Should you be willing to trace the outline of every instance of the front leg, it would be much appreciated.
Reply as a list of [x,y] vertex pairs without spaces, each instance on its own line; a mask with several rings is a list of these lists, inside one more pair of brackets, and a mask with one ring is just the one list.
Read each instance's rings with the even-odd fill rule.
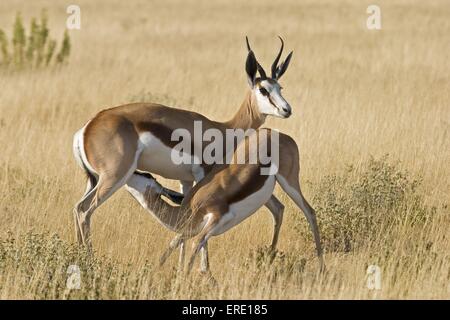
[[[208,246],[207,241],[202,248],[200,250],[201,255],[200,268],[200,272],[203,274],[208,274],[210,270],[209,269],[209,261]],[[175,245],[179,245],[179,252],[178,268],[178,272],[183,272],[184,268],[185,260],[185,250],[186,252],[185,244],[185,240],[181,238],[179,244],[177,240],[175,240],[173,245]],[[163,258],[162,261],[163,264],[166,258]],[[178,238],[177,236],[176,239]]]
[[[175,249],[176,249],[181,245],[183,245],[184,248],[184,244],[186,240],[186,239],[183,235],[179,234],[170,242],[170,243],[168,248],[167,248],[163,254],[160,259],[159,265],[160,267],[164,264],[167,259],[172,253]],[[184,249],[183,251],[182,250],[184,256]],[[183,255],[183,259],[184,261],[184,257]]]
[[205,274],[209,272],[209,262],[208,249],[208,245],[207,241],[203,247],[202,247],[200,252],[201,254],[200,268],[200,272]]
[[178,268],[178,272],[182,273],[184,269],[185,257],[185,242],[183,239],[180,245],[180,248]]
[[273,236],[271,245],[271,249],[273,252],[276,248],[279,236],[280,229],[282,224],[284,209],[284,205],[273,195],[272,195],[268,202],[265,205],[270,211],[272,215],[274,222]]
[[200,273],[205,276],[211,286],[217,287],[218,283],[216,279],[212,276],[210,269],[209,261],[208,246],[208,242],[205,242],[204,246],[200,249],[201,258],[200,267]]

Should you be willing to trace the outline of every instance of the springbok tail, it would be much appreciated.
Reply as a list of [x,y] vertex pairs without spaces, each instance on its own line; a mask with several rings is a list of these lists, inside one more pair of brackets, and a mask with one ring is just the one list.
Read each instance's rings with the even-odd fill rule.
[[167,188],[163,187],[162,192],[160,193],[168,198],[173,202],[176,204],[180,205],[182,202],[184,198],[184,196],[183,194]]
[[84,145],[83,137],[85,126],[81,129],[74,135],[73,148],[73,153],[76,160],[78,164],[83,170],[87,176],[89,180],[91,188],[95,187],[97,185],[98,181],[96,174],[89,169],[89,165],[86,163],[84,159],[86,158],[83,145]]

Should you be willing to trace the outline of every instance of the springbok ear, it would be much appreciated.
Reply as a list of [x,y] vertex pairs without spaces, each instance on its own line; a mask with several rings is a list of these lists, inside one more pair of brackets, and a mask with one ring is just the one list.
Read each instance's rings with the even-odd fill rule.
[[246,71],[248,79],[249,84],[251,88],[253,88],[255,84],[256,75],[257,69],[257,62],[254,54],[253,51],[249,51],[248,54],[246,62]]
[[276,74],[276,78],[277,80],[284,74],[288,67],[293,53],[293,51],[291,51],[283,63],[278,67],[277,66]]

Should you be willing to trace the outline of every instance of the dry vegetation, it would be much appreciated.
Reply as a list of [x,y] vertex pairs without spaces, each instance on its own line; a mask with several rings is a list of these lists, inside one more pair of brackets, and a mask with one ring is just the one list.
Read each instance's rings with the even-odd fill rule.
[[[0,298],[269,298],[273,299],[336,298],[450,298],[450,219],[449,215],[450,165],[449,131],[450,127],[450,8],[447,1],[377,1],[382,9],[383,26],[380,32],[365,29],[367,1],[286,1],[282,4],[274,1],[203,1],[190,4],[185,1],[81,1],[82,30],[70,32],[72,52],[65,66],[20,70],[0,69]],[[244,69],[246,33],[250,36],[257,55],[265,67],[270,64],[278,48],[277,34],[283,35],[294,56],[290,67],[282,81],[285,96],[293,107],[294,115],[288,120],[270,119],[266,124],[291,134],[300,146],[304,192],[318,210],[318,217],[324,236],[328,271],[323,277],[317,277],[317,264],[305,220],[289,199],[281,196],[287,207],[279,245],[280,251],[272,261],[261,248],[270,242],[272,222],[266,208],[228,233],[210,241],[212,270],[220,286],[214,287],[197,275],[183,281],[175,276],[176,259],[171,259],[164,270],[157,267],[157,259],[173,235],[154,222],[123,189],[99,209],[93,217],[93,240],[96,252],[93,257],[76,248],[72,219],[72,207],[84,190],[84,176],[73,160],[71,146],[73,133],[100,109],[135,100],[153,100],[201,112],[214,119],[230,118],[240,104],[247,86]],[[0,27],[9,34],[18,10],[26,23],[44,8],[48,9],[49,27],[53,35],[62,35],[66,17],[66,1],[35,0],[0,1]],[[65,292],[66,268],[76,262],[82,270],[82,290]],[[378,264],[382,271],[382,290],[373,292],[366,288],[366,269],[369,264]],[[162,181],[172,187],[178,187],[174,181]]]

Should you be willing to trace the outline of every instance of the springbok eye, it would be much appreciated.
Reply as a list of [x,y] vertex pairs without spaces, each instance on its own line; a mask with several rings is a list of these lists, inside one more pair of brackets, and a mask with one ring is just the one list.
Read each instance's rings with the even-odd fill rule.
[[269,95],[268,91],[263,87],[260,87],[259,90],[261,94],[265,96]]

